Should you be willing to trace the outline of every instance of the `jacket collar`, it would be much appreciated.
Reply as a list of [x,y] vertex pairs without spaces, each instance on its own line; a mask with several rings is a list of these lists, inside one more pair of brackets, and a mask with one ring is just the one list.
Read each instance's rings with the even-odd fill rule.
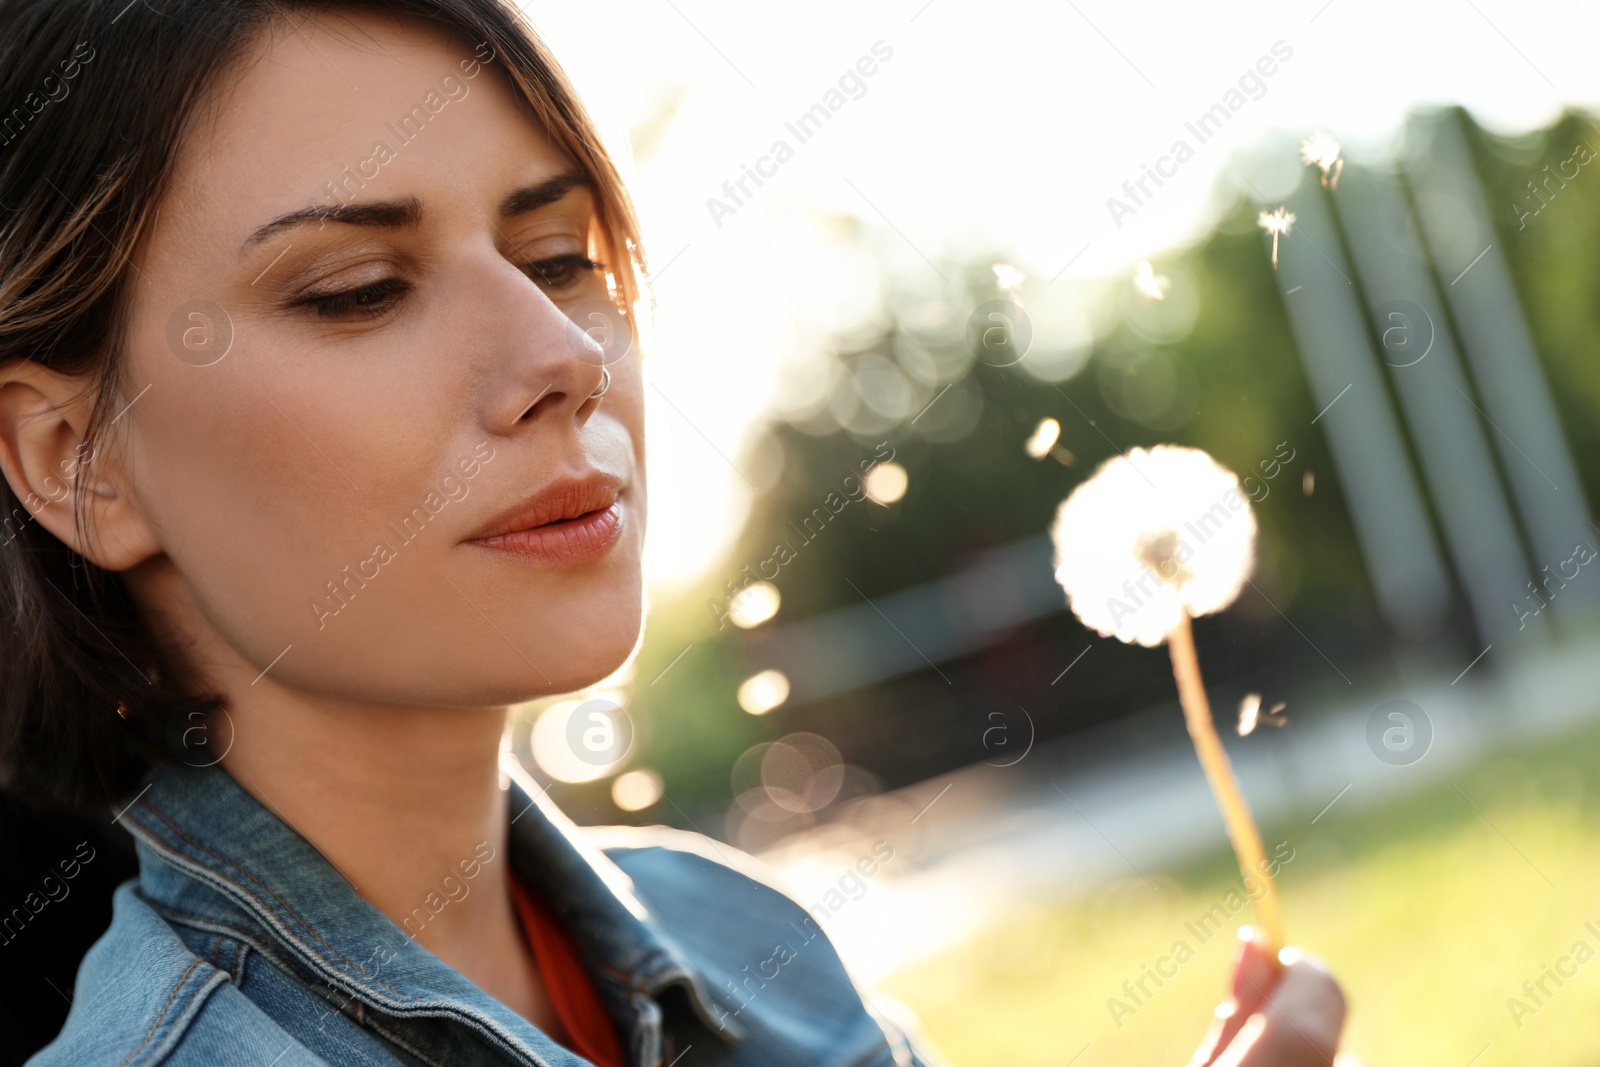
[[655,998],[670,987],[683,986],[690,1006],[702,1024],[737,1043],[744,1030],[730,1021],[709,991],[707,979],[693,966],[687,953],[652,919],[645,903],[637,896],[632,880],[617,864],[604,855],[527,774],[512,756],[507,755],[502,766],[509,778],[511,862],[513,873],[554,907],[591,967],[621,973],[631,991]]
[[[153,768],[143,789],[117,818],[140,842],[142,891],[153,903],[197,921],[256,929],[280,952],[345,997],[400,1016],[451,1014],[459,1017],[528,1063],[575,1062],[545,1035],[438,959],[364,898],[322,854],[219,766],[200,768],[163,764]],[[682,986],[688,1006],[706,1027],[736,1042],[741,1033],[719,1017],[707,983],[675,942],[656,924],[625,873],[599,851],[518,766],[508,764],[510,817],[509,866],[561,916],[636,1064],[654,1062],[660,1051],[660,1021],[677,1002],[654,1000],[669,987]]]

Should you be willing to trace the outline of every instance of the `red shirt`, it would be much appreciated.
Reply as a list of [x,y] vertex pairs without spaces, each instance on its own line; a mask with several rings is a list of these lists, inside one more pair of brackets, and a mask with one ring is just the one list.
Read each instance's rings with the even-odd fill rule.
[[613,1024],[567,935],[543,901],[529,893],[516,876],[510,878],[513,899],[526,937],[554,1011],[568,1033],[568,1048],[599,1067],[628,1067]]

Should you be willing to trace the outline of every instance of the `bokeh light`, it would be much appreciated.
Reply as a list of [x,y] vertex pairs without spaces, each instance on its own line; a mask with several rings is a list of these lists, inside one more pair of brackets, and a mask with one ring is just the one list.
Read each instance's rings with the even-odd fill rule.
[[561,700],[546,707],[534,721],[529,743],[533,760],[544,773],[559,781],[570,783],[582,783],[598,780],[613,772],[622,759],[609,763],[595,762],[576,751],[571,742],[572,714],[592,698]]
[[785,702],[790,694],[790,681],[784,673],[775,669],[767,669],[745,680],[738,689],[737,700],[742,709],[752,715],[764,715]]
[[775,616],[780,607],[781,596],[776,586],[766,580],[752,583],[739,591],[729,602],[729,619],[737,626],[743,629],[752,629]]
[[889,462],[876,465],[865,477],[865,488],[867,496],[876,503],[887,507],[903,498],[908,487],[909,478],[906,469],[898,463]]
[[659,801],[663,795],[663,783],[659,774],[652,770],[640,769],[626,772],[616,778],[612,785],[612,800],[620,810],[631,812],[640,811],[650,807]]

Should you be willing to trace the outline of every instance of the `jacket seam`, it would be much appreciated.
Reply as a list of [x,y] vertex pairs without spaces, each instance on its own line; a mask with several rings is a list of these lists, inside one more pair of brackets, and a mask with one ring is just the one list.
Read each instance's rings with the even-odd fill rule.
[[373,1019],[361,1019],[357,1023],[379,1034],[385,1039],[402,1048],[412,1055],[433,1067],[449,1067],[448,1062],[434,1057],[403,1038],[395,1031]]
[[[254,934],[225,923],[168,906],[163,906],[161,910],[177,917],[201,920],[232,931],[237,944],[236,959],[249,947],[254,948],[289,977],[310,987],[320,997],[322,988],[331,988],[321,977],[297,964],[292,958],[273,951],[270,946],[256,944]],[[365,1010],[366,1004],[352,995],[336,998],[324,997],[333,1011],[360,1027],[382,1032],[384,1036],[435,1067],[448,1067],[447,1063],[433,1059],[376,1022],[373,1016]],[[355,1012],[348,1010],[352,1004],[357,1008]]]
[[181,925],[207,933],[214,933],[241,941],[252,939],[256,936],[254,932],[224,920],[184,910],[163,902],[151,902],[152,909],[165,917],[175,918]]
[[[404,1003],[386,1005],[381,1003],[371,989],[363,989],[359,979],[348,979],[351,988],[347,990],[335,984],[325,976],[305,966],[267,931],[246,929],[225,921],[187,911],[165,903],[151,905],[157,912],[185,926],[210,932],[223,931],[240,942],[240,955],[252,948],[292,978],[309,986],[334,991],[343,1004],[367,1004],[385,1010],[400,1011],[408,1004],[418,1003],[422,998],[401,993]],[[385,990],[394,988],[384,983]]]
[[181,1000],[166,1026],[158,1044],[150,1046],[144,1054],[143,1063],[151,1067],[163,1063],[174,1054],[196,1020],[205,1009],[211,996],[219,987],[227,982],[227,976],[219,970],[213,970],[201,978],[192,978],[191,982],[197,983],[191,993]]
[[174,919],[181,925],[210,932],[221,930],[239,943],[236,958],[248,948],[253,948],[291,976],[307,984],[336,988],[315,972],[298,964],[291,955],[276,951],[279,946],[267,935],[233,925],[229,922],[190,912],[165,904],[155,906],[158,913]]
[[134,1060],[148,1045],[170,1009],[179,992],[194,969],[204,961],[195,957],[174,985],[166,1002],[142,1042],[119,1063],[118,1067],[123,1067]]
[[[238,945],[233,966],[237,968],[244,953],[252,948],[290,977],[310,987],[331,989],[343,995],[343,1004],[360,1003],[354,993],[346,995],[322,976],[298,964],[292,956],[276,951],[277,946],[271,939],[223,921],[185,911],[169,905],[156,906],[158,913],[174,919],[181,925],[213,932],[219,929],[232,936]],[[231,975],[237,985],[237,969]],[[346,1014],[342,1007],[337,1007],[340,1014]]]
[[[347,966],[363,974],[362,970],[331,945],[313,928],[280,896],[257,875],[243,864],[196,841],[181,829],[176,823],[151,801],[145,800],[146,806],[171,829],[173,833],[196,849],[239,871],[272,897],[308,934]],[[230,883],[270,913],[271,909],[263,898],[237,882]],[[376,983],[403,999],[415,999],[381,981]],[[135,824],[144,826],[134,819]]]
[[[299,965],[293,957],[275,950],[279,947],[270,937],[263,937],[224,921],[188,912],[167,904],[154,905],[158,913],[172,917],[182,924],[196,929],[219,928],[232,934],[240,945],[239,954],[252,948],[291,978],[312,988],[316,995],[328,1001],[332,1010],[358,1026],[378,1033],[434,1067],[449,1067],[448,1061],[434,1059],[396,1033],[392,1028],[378,1021],[382,1017],[366,1009],[373,1007],[353,993],[347,995],[318,974]],[[452,1013],[447,1016],[464,1025],[471,1032],[504,1050],[502,1036],[470,1012]],[[533,1062],[543,1065],[547,1062],[531,1048]],[[324,997],[323,988],[338,993],[339,997]],[[357,1012],[349,1011],[350,1005],[355,1005]],[[412,1017],[399,1015],[402,1020]]]

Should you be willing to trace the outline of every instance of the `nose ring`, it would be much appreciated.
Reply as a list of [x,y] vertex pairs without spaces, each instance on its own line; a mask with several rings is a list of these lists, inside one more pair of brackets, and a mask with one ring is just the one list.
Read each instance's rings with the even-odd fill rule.
[[609,390],[612,383],[612,377],[608,368],[602,366],[602,381],[600,386],[596,392],[590,394],[590,399],[598,399],[604,396]]

